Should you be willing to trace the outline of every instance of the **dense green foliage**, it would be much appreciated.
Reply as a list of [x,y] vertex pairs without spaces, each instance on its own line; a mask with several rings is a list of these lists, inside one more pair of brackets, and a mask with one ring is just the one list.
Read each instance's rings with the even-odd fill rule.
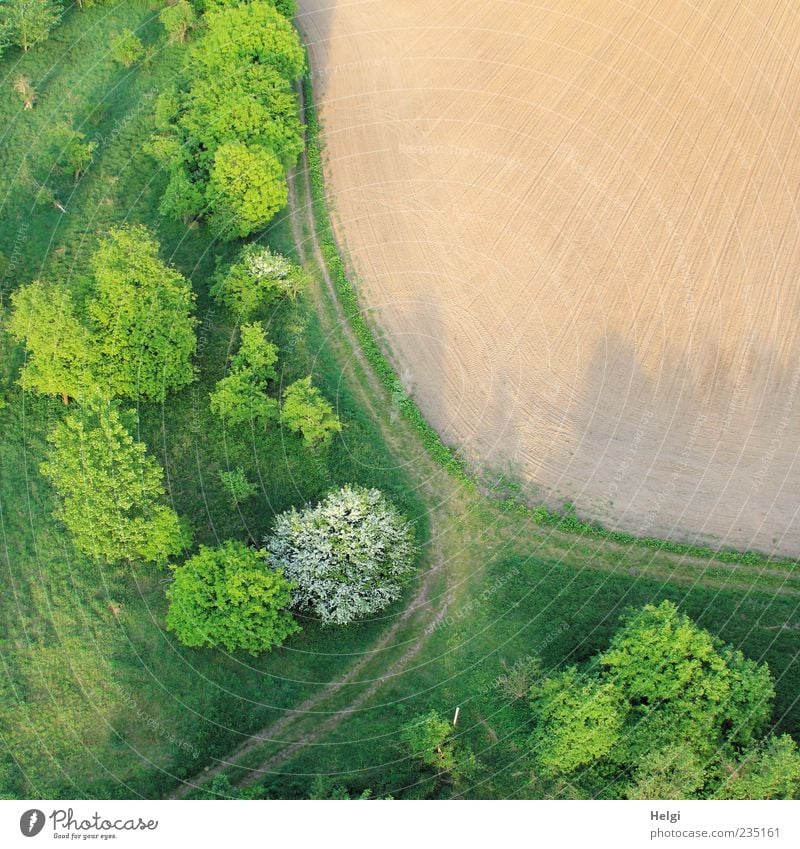
[[346,486],[328,495],[319,505],[299,511],[293,509],[277,518],[273,534],[266,542],[273,563],[283,569],[288,578],[296,584],[292,605],[326,623],[345,624],[380,611],[399,597],[413,567],[415,552],[412,528],[396,508],[378,490]]
[[[642,798],[681,798],[746,795],[757,785],[758,777],[744,787],[744,775],[761,776],[774,792],[791,798],[800,791],[800,755],[790,737],[761,741],[771,715],[774,687],[768,667],[750,660],[695,625],[669,601],[656,606],[650,605],[628,617],[607,648],[582,673],[575,667],[535,682],[530,689],[534,729],[530,745],[537,764],[546,775],[565,776],[590,794]],[[743,760],[749,767],[740,772],[735,765]]]
[[265,328],[259,322],[242,325],[240,348],[231,360],[229,373],[218,382],[210,397],[211,408],[229,427],[246,423],[252,427],[261,426],[276,419],[278,414],[278,402],[266,393],[267,383],[277,376],[275,365],[278,358],[277,346],[268,341]]
[[69,530],[77,547],[88,555],[112,563],[134,560],[162,563],[169,557],[181,553],[188,540],[175,512],[164,503],[163,473],[156,462],[147,455],[145,445],[134,440],[124,425],[116,407],[103,405],[99,407],[86,407],[67,416],[53,431],[49,437],[52,449],[47,462],[42,464],[41,471],[52,483],[62,502],[58,514]]
[[195,378],[191,359],[196,347],[195,320],[192,313],[195,296],[182,274],[160,261],[157,243],[142,226],[112,229],[92,257],[93,285],[82,322],[67,286],[33,282],[12,294],[12,312],[7,326],[11,334],[27,346],[28,358],[21,377],[22,386],[46,394],[62,394],[80,399],[99,396],[163,401],[168,393],[182,388]]
[[250,243],[242,251],[238,259],[223,273],[218,273],[210,291],[218,301],[224,304],[241,320],[249,320],[260,309],[274,303],[282,297],[297,298],[304,283],[302,270],[287,258],[265,247]]
[[11,296],[12,309],[6,328],[17,341],[26,344],[27,358],[21,372],[20,383],[23,388],[47,395],[63,395],[76,398],[92,397],[97,391],[97,384],[92,372],[93,352],[91,335],[78,319],[72,297],[67,287],[35,281],[16,290]]
[[92,260],[95,282],[95,294],[87,306],[94,330],[98,352],[97,376],[114,397],[139,398],[163,401],[166,395],[185,386],[195,378],[191,359],[196,348],[195,321],[193,314],[194,294],[182,273],[160,261],[158,244],[142,226],[112,229],[108,238],[102,241]]
[[160,206],[165,213],[183,220],[209,215],[215,233],[223,239],[243,237],[266,225],[287,202],[286,171],[294,165],[302,148],[302,128],[297,115],[297,101],[291,84],[305,69],[305,56],[296,32],[281,12],[265,0],[241,4],[217,4],[205,14],[205,30],[191,52],[185,86],[162,96],[157,114],[161,131],[149,148],[164,163],[171,176]]
[[311,448],[330,442],[334,434],[341,431],[341,424],[332,407],[316,387],[312,385],[311,377],[307,376],[292,383],[284,390],[281,411],[281,420],[288,429],[302,435],[304,443]]
[[31,47],[47,38],[51,30],[58,22],[63,12],[62,0],[1,0],[0,5],[0,54],[5,43],[17,45],[27,52]]
[[159,12],[159,17],[165,29],[172,40],[183,43],[190,28],[195,25],[197,18],[194,8],[188,0],[179,0],[167,6]]
[[264,552],[257,552],[240,542],[228,541],[215,548],[201,546],[200,551],[175,570],[175,580],[167,590],[169,605],[166,624],[185,645],[195,647],[220,645],[229,651],[243,649],[255,655],[280,644],[299,628],[286,609],[291,599],[292,586],[278,569],[269,569]]
[[115,60],[127,68],[131,66],[143,58],[145,51],[144,47],[138,36],[130,30],[124,30],[110,42],[110,47],[111,53]]

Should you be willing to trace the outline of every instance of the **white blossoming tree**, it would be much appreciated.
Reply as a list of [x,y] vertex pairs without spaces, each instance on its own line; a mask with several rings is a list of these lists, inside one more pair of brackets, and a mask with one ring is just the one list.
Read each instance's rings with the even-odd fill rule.
[[273,536],[265,541],[271,565],[282,569],[287,579],[296,585],[293,595],[293,608],[316,617],[325,624],[347,624],[356,619],[376,613],[398,598],[413,568],[416,551],[412,526],[379,490],[348,485],[330,494],[318,505],[299,512],[293,509],[277,517]]

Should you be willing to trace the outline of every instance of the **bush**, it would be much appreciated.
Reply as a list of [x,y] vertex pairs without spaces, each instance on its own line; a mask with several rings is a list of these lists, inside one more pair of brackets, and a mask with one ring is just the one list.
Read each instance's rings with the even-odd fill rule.
[[126,67],[130,67],[138,61],[144,56],[144,47],[140,39],[130,30],[125,30],[114,38],[110,44],[111,54],[115,60]]
[[341,431],[342,426],[332,407],[312,383],[311,376],[298,380],[286,388],[283,394],[283,403],[281,411],[281,419],[288,429],[302,435],[304,443],[311,448],[331,442],[333,434]]
[[201,546],[199,552],[175,570],[175,580],[167,591],[168,602],[167,627],[187,646],[194,647],[223,645],[228,651],[243,649],[254,655],[281,644],[288,636],[300,629],[286,609],[291,599],[292,586],[284,577],[280,569],[270,569],[265,561],[265,552],[257,552],[238,541],[228,541],[216,548]]
[[295,609],[310,613],[324,623],[346,624],[358,618],[376,613],[398,598],[413,567],[415,552],[412,527],[379,490],[345,485],[341,490],[331,493],[322,503],[299,512],[294,509],[277,517],[273,535],[265,542],[273,563],[283,569],[288,578],[297,585],[292,599]]

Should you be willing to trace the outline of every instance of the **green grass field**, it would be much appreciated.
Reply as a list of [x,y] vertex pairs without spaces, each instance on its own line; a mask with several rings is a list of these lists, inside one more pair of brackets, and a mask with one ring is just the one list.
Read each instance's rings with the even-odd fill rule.
[[[68,280],[81,287],[88,257],[107,228],[125,222],[144,223],[157,234],[164,252],[191,281],[198,297],[198,381],[165,404],[140,407],[140,436],[166,469],[169,494],[177,511],[191,521],[197,544],[235,538],[260,542],[277,512],[316,499],[337,484],[356,482],[383,488],[416,523],[423,552],[417,582],[401,601],[377,620],[335,630],[309,625],[282,648],[259,657],[186,649],[164,630],[166,570],[100,567],[75,551],[64,529],[53,518],[53,493],[39,473],[47,432],[65,411],[61,402],[23,393],[15,381],[23,353],[3,333],[0,506],[5,588],[0,616],[4,675],[0,675],[0,797],[162,797],[224,755],[365,660],[356,677],[290,724],[282,741],[314,737],[295,752],[276,740],[253,748],[229,775],[234,783],[283,752],[281,762],[257,780],[257,793],[270,797],[308,797],[315,775],[331,776],[330,783],[397,797],[454,793],[446,783],[431,790],[397,744],[400,725],[423,710],[462,708],[459,729],[484,766],[467,796],[510,798],[537,795],[520,743],[528,733],[524,711],[503,702],[491,685],[506,663],[539,653],[548,667],[584,660],[606,645],[623,609],[667,597],[718,636],[770,665],[777,681],[776,722],[779,729],[799,734],[797,638],[800,581],[791,563],[724,557],[606,538],[583,527],[536,521],[534,513],[488,496],[446,469],[449,455],[434,452],[408,401],[395,404],[357,351],[312,259],[305,256],[312,282],[308,294],[263,316],[280,351],[283,383],[309,373],[337,407],[345,429],[328,451],[314,455],[277,427],[265,433],[225,432],[209,411],[207,394],[221,375],[235,331],[229,316],[207,296],[217,260],[230,260],[237,246],[214,243],[205,227],[185,228],[156,214],[165,179],[142,148],[151,133],[154,96],[174,78],[182,63],[182,48],[169,46],[147,0],[128,0],[68,15],[49,40],[25,55],[9,49],[0,64],[0,148],[2,295],[35,278]],[[56,172],[49,130],[66,124],[98,142],[96,159],[80,182]],[[153,54],[145,64],[126,71],[108,57],[108,39],[125,28],[136,29]],[[217,473],[241,465],[260,493],[239,508],[231,507]],[[287,215],[280,215],[262,239],[298,260],[303,256]],[[19,73],[32,78],[39,94],[36,107],[25,112],[11,85]],[[429,574],[433,575],[418,613],[399,619]],[[34,199],[41,183],[49,185],[65,211]],[[319,726],[354,704],[358,706],[317,738]],[[398,628],[387,645],[370,652],[394,622]],[[443,617],[426,632],[426,628],[447,601]],[[300,198],[313,188],[301,177]],[[311,224],[300,222],[305,243]]]

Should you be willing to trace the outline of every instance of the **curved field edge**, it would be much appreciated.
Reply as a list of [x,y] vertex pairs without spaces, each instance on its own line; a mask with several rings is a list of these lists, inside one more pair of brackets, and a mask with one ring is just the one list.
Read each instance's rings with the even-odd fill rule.
[[[399,409],[415,430],[426,449],[438,464],[465,485],[477,488],[478,484],[469,472],[466,462],[449,446],[444,443],[438,433],[427,421],[414,400],[406,391],[395,370],[378,343],[360,308],[356,290],[349,278],[332,226],[327,205],[323,168],[321,130],[310,71],[302,79],[307,145],[307,156],[312,207],[323,255],[343,309],[366,358]],[[754,566],[770,564],[793,568],[798,560],[791,558],[767,556],[756,550],[717,549],[653,537],[642,537],[623,531],[607,528],[598,522],[581,520],[568,502],[562,511],[553,510],[544,505],[532,507],[514,498],[497,499],[500,508],[532,518],[537,524],[571,533],[626,545],[639,545],[651,549],[702,558],[711,558],[727,563],[740,563]]]

